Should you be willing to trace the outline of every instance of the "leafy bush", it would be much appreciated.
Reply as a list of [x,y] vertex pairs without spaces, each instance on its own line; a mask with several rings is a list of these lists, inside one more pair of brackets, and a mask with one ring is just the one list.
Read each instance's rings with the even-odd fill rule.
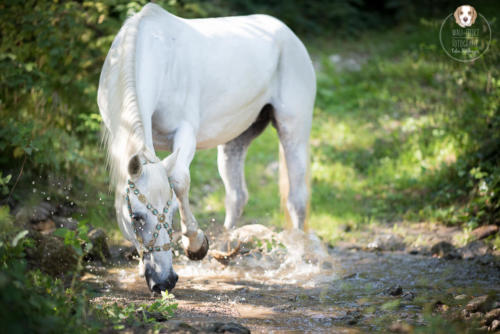
[[[119,329],[135,326],[151,326],[158,329],[157,317],[165,320],[171,317],[177,306],[173,297],[167,293],[163,293],[161,298],[149,304],[119,306],[115,304],[106,306],[89,304],[91,296],[88,290],[75,279],[83,267],[78,266],[76,272],[72,273],[73,280],[64,280],[52,277],[35,268],[29,268],[25,255],[27,249],[35,246],[33,240],[27,238],[28,231],[16,228],[7,207],[0,207],[0,307],[5,311],[0,313],[0,321],[2,325],[2,330],[8,333],[24,333],[28,332],[45,333],[94,333],[108,327]],[[64,238],[64,243],[72,247],[79,257],[79,265],[85,253],[92,246],[86,235],[86,226],[79,226],[78,232],[61,229],[56,233]],[[85,247],[82,251],[82,242]]]

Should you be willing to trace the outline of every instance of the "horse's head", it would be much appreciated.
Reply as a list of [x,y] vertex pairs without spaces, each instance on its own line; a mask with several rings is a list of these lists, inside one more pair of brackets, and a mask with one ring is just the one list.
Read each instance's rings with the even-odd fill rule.
[[129,177],[123,196],[125,197],[124,204],[122,208],[127,226],[133,241],[138,250],[143,262],[142,270],[151,291],[158,292],[173,289],[178,279],[178,275],[174,272],[172,264],[172,220],[174,193],[168,177],[173,169],[177,156],[177,151],[163,160],[155,163],[142,164],[139,156],[135,155],[129,160],[128,171]]

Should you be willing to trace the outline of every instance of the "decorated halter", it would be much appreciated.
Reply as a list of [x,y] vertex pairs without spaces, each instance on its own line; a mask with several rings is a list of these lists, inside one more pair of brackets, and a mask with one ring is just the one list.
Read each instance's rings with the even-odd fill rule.
[[[148,253],[163,251],[167,251],[171,249],[172,239],[172,228],[166,221],[166,216],[173,201],[168,200],[162,212],[160,212],[150,204],[145,195],[139,191],[134,182],[128,180],[128,184],[125,197],[129,213],[135,234],[138,241],[141,245],[143,249],[141,253]],[[130,194],[134,194],[146,207],[157,219],[158,223],[156,224],[152,239],[145,245],[139,231],[142,227],[140,222],[134,221],[133,216],[134,216],[131,205],[130,198]],[[156,243],[157,239],[162,228],[166,230],[169,236],[170,242],[166,243],[161,246],[157,246]],[[173,187],[170,183],[171,193],[171,200],[173,197]]]

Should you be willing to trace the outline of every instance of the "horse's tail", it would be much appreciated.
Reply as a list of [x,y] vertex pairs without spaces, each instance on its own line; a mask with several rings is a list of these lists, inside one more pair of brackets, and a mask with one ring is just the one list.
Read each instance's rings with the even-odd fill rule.
[[[282,144],[280,142],[279,147],[279,184],[281,200],[281,209],[284,213],[285,221],[285,227],[290,230],[293,226],[290,213],[287,205],[289,193],[289,184],[288,169],[284,151]],[[307,199],[306,210],[304,224],[304,230],[308,230],[308,225],[310,210],[311,187],[310,176],[310,162],[309,147],[307,153],[307,164],[304,183],[306,183],[307,193],[308,194]]]

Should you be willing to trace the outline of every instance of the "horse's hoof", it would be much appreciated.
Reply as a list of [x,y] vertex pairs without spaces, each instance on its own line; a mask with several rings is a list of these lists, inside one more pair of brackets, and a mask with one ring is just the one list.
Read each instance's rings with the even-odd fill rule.
[[199,250],[195,252],[191,251],[188,249],[185,250],[187,257],[191,260],[193,260],[198,261],[203,259],[206,255],[209,249],[209,243],[208,239],[205,234],[204,239],[204,241],[202,245]]

